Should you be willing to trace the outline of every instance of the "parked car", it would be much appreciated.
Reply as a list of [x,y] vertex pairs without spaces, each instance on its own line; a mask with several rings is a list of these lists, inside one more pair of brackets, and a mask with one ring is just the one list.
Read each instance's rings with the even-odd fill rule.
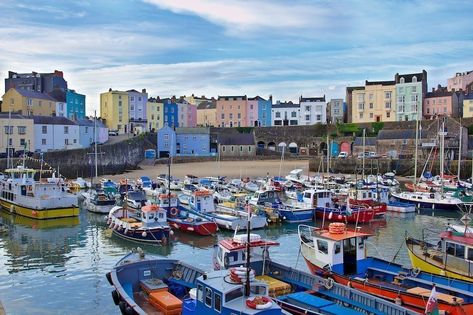
[[7,158],[7,153],[3,152],[0,153],[0,158]]
[[338,158],[347,158],[348,157],[348,153],[346,152],[342,152],[344,151],[340,152],[338,155]]
[[108,135],[111,136],[118,136],[118,131],[113,130],[109,130]]

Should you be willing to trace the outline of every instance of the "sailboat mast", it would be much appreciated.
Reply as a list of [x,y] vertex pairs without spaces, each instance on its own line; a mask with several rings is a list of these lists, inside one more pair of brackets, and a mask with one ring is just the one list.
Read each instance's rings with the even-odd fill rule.
[[11,168],[10,167],[10,148],[11,132],[13,128],[11,126],[11,106],[10,104],[9,111],[9,115],[7,131],[8,130],[7,136],[8,134],[7,141],[7,169]]
[[329,166],[330,161],[329,160],[330,152],[330,148],[329,137],[327,133],[327,177],[329,176],[329,172],[330,172],[329,167],[330,165]]
[[460,178],[461,160],[462,148],[462,138],[463,130],[461,121],[461,117],[460,119],[460,126],[459,145],[458,158],[457,175],[457,179],[459,182]]
[[247,214],[247,234],[246,255],[246,275],[245,292],[245,296],[249,297],[250,295],[250,217],[251,215],[250,206],[246,200]]
[[418,149],[418,134],[419,126],[418,115],[416,115],[416,120],[415,139],[415,143],[414,162],[414,175],[413,180],[414,188],[414,192],[416,192],[416,186],[417,178],[416,180],[417,174],[417,167]]
[[441,187],[441,193],[443,197],[444,191],[443,183],[444,177],[444,143],[445,123],[443,117],[442,119],[441,129],[440,136],[440,167]]
[[363,129],[362,145],[363,147],[362,164],[362,180],[366,179],[365,178],[365,145],[366,129]]
[[98,165],[97,148],[97,133],[96,129],[97,125],[96,126],[97,121],[96,110],[94,112],[94,135],[95,153],[95,178],[97,182],[98,172]]

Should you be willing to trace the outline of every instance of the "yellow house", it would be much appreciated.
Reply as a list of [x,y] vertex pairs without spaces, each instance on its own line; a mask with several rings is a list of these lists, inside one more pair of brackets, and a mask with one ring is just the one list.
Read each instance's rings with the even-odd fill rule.
[[395,107],[396,101],[396,90],[395,81],[371,81],[373,82],[366,81],[364,89],[356,89],[352,91],[352,109],[352,122],[355,123],[372,122],[395,121],[396,119]]
[[153,98],[150,98],[147,103],[146,109],[147,113],[148,130],[156,132],[163,127],[164,109],[164,104],[157,99]]
[[46,94],[28,90],[11,88],[3,95],[2,111],[6,112],[10,111],[19,113],[21,115],[28,115],[51,116],[56,113],[56,105],[57,101],[53,98]]
[[213,127],[217,126],[216,107],[216,102],[214,101],[205,101],[200,103],[197,107],[197,126],[201,126],[208,127],[212,126]]
[[469,118],[473,117],[473,96],[471,97],[467,96],[463,101],[463,118]]
[[11,154],[19,150],[34,150],[35,146],[34,141],[34,123],[32,118],[25,117],[17,113],[11,113],[11,117],[9,117],[9,113],[2,112],[4,113],[0,113],[0,152],[5,153],[9,146]]
[[121,91],[109,89],[109,91],[100,95],[100,114],[101,118],[105,119],[105,123],[108,129],[112,131],[116,131],[120,134],[129,133],[129,110],[128,93],[124,91]]

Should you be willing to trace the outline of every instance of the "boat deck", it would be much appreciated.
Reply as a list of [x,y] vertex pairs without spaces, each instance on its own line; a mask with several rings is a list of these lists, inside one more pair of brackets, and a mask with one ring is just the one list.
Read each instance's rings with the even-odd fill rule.
[[135,302],[144,310],[146,314],[153,315],[164,315],[162,314],[164,313],[157,311],[155,307],[149,303],[148,297],[145,292],[141,291],[137,292],[135,292],[133,297]]

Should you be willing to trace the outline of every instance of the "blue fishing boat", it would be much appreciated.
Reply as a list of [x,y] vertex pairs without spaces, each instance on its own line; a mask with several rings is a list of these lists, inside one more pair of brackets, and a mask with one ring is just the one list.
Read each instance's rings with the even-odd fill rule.
[[111,209],[107,219],[107,223],[112,230],[114,235],[131,241],[160,244],[166,244],[169,240],[171,229],[167,223],[166,210],[154,205],[148,205],[141,208],[141,210],[130,210],[125,207],[117,206]]
[[[292,314],[344,314],[348,315],[357,314],[416,314],[416,313],[396,304],[369,295],[352,288],[335,283],[321,277],[297,270],[273,261],[269,254],[269,249],[280,244],[270,240],[264,240],[258,234],[240,235],[220,240],[214,251],[213,263],[216,270],[227,269],[231,272],[229,278],[239,279],[238,277],[244,276],[247,271],[244,265],[249,265],[255,280],[268,284],[268,293],[273,301]],[[251,254],[251,261],[247,262],[248,250]]]
[[112,292],[112,298],[123,314],[180,314],[184,315],[205,314],[219,314],[223,315],[238,314],[246,315],[259,314],[271,315],[288,314],[268,297],[268,285],[261,281],[252,281],[248,288],[243,283],[230,280],[228,271],[216,271],[205,273],[201,270],[191,265],[175,260],[146,255],[141,251],[129,253],[119,261],[111,272],[107,274],[107,279],[114,288]]

